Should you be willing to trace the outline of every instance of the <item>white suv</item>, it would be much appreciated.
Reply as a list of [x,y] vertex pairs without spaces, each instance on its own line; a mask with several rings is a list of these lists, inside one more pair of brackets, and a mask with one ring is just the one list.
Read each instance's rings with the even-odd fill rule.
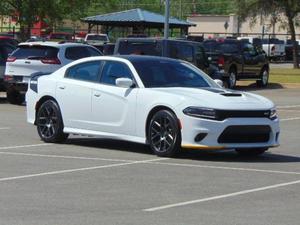
[[7,59],[6,67],[4,79],[7,90],[7,101],[13,104],[21,104],[24,100],[25,93],[27,90],[28,82],[32,74],[39,72],[47,74],[55,71],[61,67],[75,60],[92,56],[99,56],[103,54],[100,51],[94,47],[88,45],[76,43],[45,42],[32,42],[30,43],[23,43],[19,44],[17,49]]

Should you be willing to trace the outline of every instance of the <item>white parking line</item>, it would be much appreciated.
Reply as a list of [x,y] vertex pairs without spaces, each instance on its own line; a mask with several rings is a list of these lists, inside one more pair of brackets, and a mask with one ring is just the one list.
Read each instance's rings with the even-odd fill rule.
[[6,146],[0,147],[0,150],[12,149],[25,148],[34,147],[47,146],[52,145],[54,144],[47,143],[44,143],[40,144],[33,144],[27,145],[11,146]]
[[268,190],[291,185],[299,184],[300,182],[300,180],[290,182],[277,184],[263,187],[236,192],[231,193],[222,195],[219,195],[211,197],[199,199],[171,204],[145,209],[142,210],[144,211],[151,212],[156,211],[173,208],[176,207],[184,206],[194,204],[221,199],[228,198],[236,196],[243,195],[256,192]]
[[300,107],[300,105],[285,105],[281,106],[277,106],[277,109],[282,109],[291,108],[295,108]]
[[91,157],[82,157],[74,156],[56,155],[38,154],[30,153],[12,152],[0,152],[0,154],[7,155],[18,155],[23,156],[38,157],[55,158],[72,159],[88,160],[105,161],[125,162],[135,162],[134,160],[130,160],[114,159],[105,158]]
[[292,118],[280,119],[280,121],[289,121],[296,120],[300,120],[300,117],[296,117]]
[[0,127],[0,130],[5,130],[12,129],[10,127]]
[[205,165],[187,164],[174,163],[162,162],[152,162],[151,164],[165,165],[172,166],[186,167],[201,168],[215,169],[228,170],[244,171],[251,172],[257,172],[270,173],[283,174],[300,175],[300,172],[286,171],[270,170],[258,169],[246,168],[232,167],[214,166]]
[[53,175],[70,173],[84,171],[101,169],[106,168],[117,167],[135,164],[145,163],[153,161],[159,161],[166,160],[169,158],[161,158],[157,159],[154,159],[137,161],[129,162],[126,163],[112,164],[100,166],[88,167],[73,169],[63,170],[47,172],[43,173],[31,174],[19,176],[9,177],[4,178],[0,178],[0,182],[7,181],[9,181],[23,179],[36,177]]
[[[213,166],[205,165],[189,164],[161,162],[152,161],[150,162],[146,162],[144,163],[151,164],[163,165],[174,166],[184,167],[203,168],[213,169],[230,170],[254,172],[272,173],[281,174],[300,175],[300,172],[287,171],[269,170],[258,169],[246,168],[233,167]],[[17,155],[22,156],[37,157],[54,158],[71,159],[88,160],[103,161],[124,162],[137,162],[133,160],[115,159],[106,158],[92,157],[84,157],[72,156],[60,155],[38,154],[33,153],[11,152],[0,152],[0,155]],[[163,159],[167,159],[169,158],[165,158]]]

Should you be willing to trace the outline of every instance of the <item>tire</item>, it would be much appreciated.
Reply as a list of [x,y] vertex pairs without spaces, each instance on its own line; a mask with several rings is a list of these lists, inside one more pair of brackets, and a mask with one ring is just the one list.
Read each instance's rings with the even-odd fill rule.
[[181,141],[181,135],[177,117],[173,113],[168,110],[160,110],[154,114],[150,121],[148,129],[148,141],[152,150],[157,156],[166,157],[171,157],[176,155],[180,151]]
[[237,78],[237,74],[236,70],[232,68],[232,69],[229,70],[229,76],[226,81],[226,87],[230,89],[233,89],[236,85]]
[[11,104],[20,105],[24,102],[25,98],[25,95],[20,93],[19,91],[12,89],[8,89],[6,93],[7,97],[7,101]]
[[63,133],[63,122],[60,110],[58,104],[53,100],[46,100],[48,101],[44,102],[38,110],[37,115],[36,121],[38,134],[43,141],[49,143],[59,143],[64,141],[68,138],[68,134]]
[[263,68],[260,75],[260,80],[257,80],[256,82],[257,86],[262,87],[266,87],[268,85],[269,75],[269,70],[267,68]]
[[243,156],[257,156],[262,154],[268,150],[268,148],[252,148],[248,149],[236,149],[236,152]]

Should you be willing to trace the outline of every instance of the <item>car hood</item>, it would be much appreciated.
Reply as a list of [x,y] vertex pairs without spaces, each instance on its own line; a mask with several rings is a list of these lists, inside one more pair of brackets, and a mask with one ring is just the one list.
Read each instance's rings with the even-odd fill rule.
[[226,89],[218,88],[181,88],[154,88],[155,91],[162,92],[178,96],[181,101],[177,103],[189,106],[196,106],[207,107],[211,108],[220,109],[251,110],[255,109],[260,110],[269,109],[274,107],[274,103],[266,98],[255,94],[244,92]]

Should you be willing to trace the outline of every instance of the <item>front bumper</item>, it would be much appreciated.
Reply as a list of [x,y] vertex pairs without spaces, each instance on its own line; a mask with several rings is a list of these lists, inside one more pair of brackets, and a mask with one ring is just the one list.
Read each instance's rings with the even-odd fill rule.
[[[222,121],[218,121],[192,117],[183,114],[180,119],[182,126],[182,148],[205,149],[222,149],[245,148],[250,148],[275,147],[279,145],[279,134],[280,130],[279,125],[279,119],[271,120],[267,118],[229,118]],[[247,141],[247,131],[245,131],[245,127],[259,128],[264,127],[268,127],[268,137],[265,139],[260,137],[260,132],[258,129],[257,134],[253,134],[253,129],[251,130],[252,134],[249,133],[249,136],[254,135],[258,136]],[[233,127],[239,129],[241,129],[241,133],[244,133],[244,136],[236,133],[236,138],[233,137],[228,139],[229,141],[223,141],[220,137],[224,135],[225,128],[229,128]],[[230,140],[236,140],[231,143]],[[197,139],[197,135],[201,137]],[[203,135],[205,137],[202,139]]]

